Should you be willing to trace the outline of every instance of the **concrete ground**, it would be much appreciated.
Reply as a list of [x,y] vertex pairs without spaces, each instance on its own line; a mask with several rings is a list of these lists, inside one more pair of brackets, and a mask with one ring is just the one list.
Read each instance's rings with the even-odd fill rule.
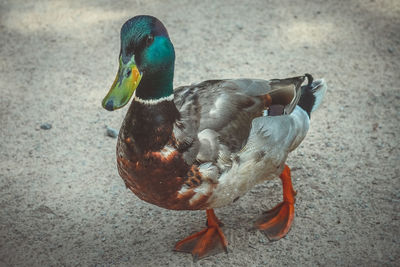
[[[44,1],[0,1],[0,266],[319,266],[400,266],[400,146],[400,0],[341,0],[193,1]],[[207,79],[248,77],[265,79],[291,77],[308,72],[327,81],[329,90],[320,109],[313,114],[310,131],[305,141],[289,158],[288,163],[292,168],[294,186],[298,191],[295,220],[292,229],[284,239],[270,243],[264,235],[252,228],[255,218],[281,200],[281,186],[278,180],[259,185],[233,205],[215,211],[225,225],[223,229],[229,242],[229,253],[216,255],[193,263],[191,255],[172,252],[175,242],[204,227],[205,211],[169,211],[141,201],[125,187],[117,172],[115,154],[116,139],[107,136],[105,125],[119,129],[127,108],[110,113],[101,108],[100,103],[111,85],[117,71],[120,27],[128,18],[140,14],[151,14],[161,19],[168,29],[176,51],[175,86],[183,85]],[[40,129],[46,123],[51,124],[51,130]]]

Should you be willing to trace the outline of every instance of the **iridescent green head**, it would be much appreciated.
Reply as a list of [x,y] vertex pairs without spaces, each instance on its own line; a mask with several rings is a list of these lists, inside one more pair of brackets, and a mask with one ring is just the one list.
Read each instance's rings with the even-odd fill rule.
[[122,107],[128,103],[135,90],[137,97],[147,100],[155,100],[173,94],[173,84],[174,65],[175,57],[174,48],[169,38],[167,30],[164,26],[157,18],[150,16],[135,16],[123,24],[121,31],[121,47],[119,61],[119,68],[116,79],[107,95],[103,100],[102,104],[104,108],[111,111]]

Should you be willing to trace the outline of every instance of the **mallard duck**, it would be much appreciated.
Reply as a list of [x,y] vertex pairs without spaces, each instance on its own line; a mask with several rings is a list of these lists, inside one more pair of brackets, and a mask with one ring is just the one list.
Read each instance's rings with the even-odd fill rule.
[[120,130],[117,143],[117,164],[119,173],[128,188],[142,200],[167,209],[178,210],[206,210],[207,228],[176,243],[174,250],[191,253],[196,259],[227,250],[227,241],[221,229],[222,224],[214,213],[214,209],[233,203],[258,183],[280,176],[283,189],[283,201],[256,220],[255,226],[271,240],[278,240],[288,233],[294,217],[295,191],[292,186],[290,169],[285,163],[289,152],[293,151],[304,139],[308,130],[311,112],[319,106],[327,87],[323,80],[315,80],[308,74],[292,78],[267,80],[251,79],[208,80],[200,83],[173,89],[175,52],[166,28],[157,18],[150,16],[136,16],[125,22],[121,30],[121,48],[119,58],[119,70],[110,90],[102,102],[103,107],[110,111],[123,107],[134,96]]

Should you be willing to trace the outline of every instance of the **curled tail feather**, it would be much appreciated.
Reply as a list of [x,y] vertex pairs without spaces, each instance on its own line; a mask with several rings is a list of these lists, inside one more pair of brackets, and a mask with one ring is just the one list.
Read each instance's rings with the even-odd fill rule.
[[317,109],[321,103],[327,89],[327,87],[326,83],[324,79],[316,80],[314,81],[312,76],[309,74],[305,74],[308,80],[308,84],[301,87],[301,96],[299,100],[298,105],[299,106],[306,111],[309,117],[310,117],[311,113]]

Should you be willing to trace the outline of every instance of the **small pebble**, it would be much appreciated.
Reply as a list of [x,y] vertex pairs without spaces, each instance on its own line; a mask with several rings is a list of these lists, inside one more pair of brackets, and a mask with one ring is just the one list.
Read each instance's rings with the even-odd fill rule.
[[40,128],[44,130],[48,130],[52,128],[52,125],[49,123],[44,123],[40,125]]
[[332,147],[332,143],[328,142],[325,143],[326,147]]
[[107,135],[113,138],[116,138],[118,135],[118,131],[115,129],[108,126],[107,125],[106,132],[107,130]]

